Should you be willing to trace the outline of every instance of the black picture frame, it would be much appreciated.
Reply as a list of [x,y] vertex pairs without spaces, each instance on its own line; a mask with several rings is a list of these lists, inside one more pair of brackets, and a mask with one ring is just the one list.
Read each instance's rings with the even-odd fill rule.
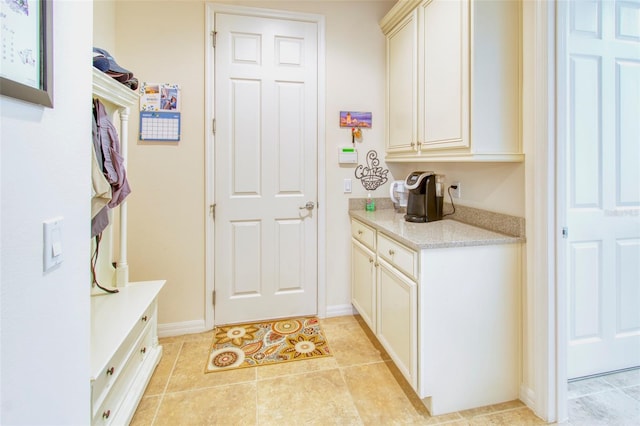
[[[39,87],[33,87],[11,79],[10,77],[0,76],[0,94],[6,96],[32,103],[42,105],[46,107],[53,108],[53,12],[53,0],[36,0],[39,7],[38,27],[39,33],[39,51],[35,53],[39,59]],[[3,16],[3,19],[11,19],[7,16]]]

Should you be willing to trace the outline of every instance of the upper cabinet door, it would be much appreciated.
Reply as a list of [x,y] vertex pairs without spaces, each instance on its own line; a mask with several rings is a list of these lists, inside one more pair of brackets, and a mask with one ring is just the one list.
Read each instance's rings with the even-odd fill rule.
[[521,141],[521,1],[427,0],[406,0],[397,3],[381,21],[380,25],[387,38],[387,162],[446,161],[454,162],[479,161],[502,162],[518,162],[523,160]]
[[387,121],[387,128],[386,147],[388,152],[414,151],[417,141],[417,98],[418,94],[417,85],[418,63],[417,52],[417,11],[414,10],[395,26],[393,30],[387,34]]
[[469,147],[469,1],[433,0],[419,7],[422,32],[419,37],[423,44],[420,66],[422,102],[418,105],[421,107],[419,129],[420,150],[438,148]]

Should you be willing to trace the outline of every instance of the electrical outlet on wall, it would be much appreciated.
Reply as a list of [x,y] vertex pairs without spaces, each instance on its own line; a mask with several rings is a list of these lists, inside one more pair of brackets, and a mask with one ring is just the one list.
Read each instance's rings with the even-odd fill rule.
[[[451,188],[451,193],[453,198],[461,198],[461,184],[459,181],[455,181],[450,184]],[[456,187],[455,189],[452,187]]]

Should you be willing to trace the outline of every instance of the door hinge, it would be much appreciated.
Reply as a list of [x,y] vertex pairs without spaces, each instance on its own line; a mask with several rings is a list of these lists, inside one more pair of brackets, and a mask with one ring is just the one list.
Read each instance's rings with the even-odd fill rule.
[[216,31],[212,31],[211,33],[212,39],[212,44],[213,48],[216,48],[216,45],[217,33]]
[[214,117],[212,120],[212,132],[214,136],[216,133],[216,120]]
[[568,229],[567,227],[563,227],[562,230],[562,237],[563,239],[567,239],[568,237]]
[[215,306],[216,302],[216,292],[217,291],[213,290],[212,295],[212,305]]
[[214,220],[215,218],[215,211],[216,205],[215,203],[210,205],[210,215],[211,215]]

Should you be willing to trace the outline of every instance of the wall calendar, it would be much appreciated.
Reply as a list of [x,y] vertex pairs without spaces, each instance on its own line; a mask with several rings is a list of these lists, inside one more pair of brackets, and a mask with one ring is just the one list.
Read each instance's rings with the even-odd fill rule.
[[140,114],[139,139],[143,141],[159,141],[176,142],[180,141],[181,127],[181,116],[180,109],[181,99],[179,86],[175,84],[161,84],[144,82],[140,88]]

